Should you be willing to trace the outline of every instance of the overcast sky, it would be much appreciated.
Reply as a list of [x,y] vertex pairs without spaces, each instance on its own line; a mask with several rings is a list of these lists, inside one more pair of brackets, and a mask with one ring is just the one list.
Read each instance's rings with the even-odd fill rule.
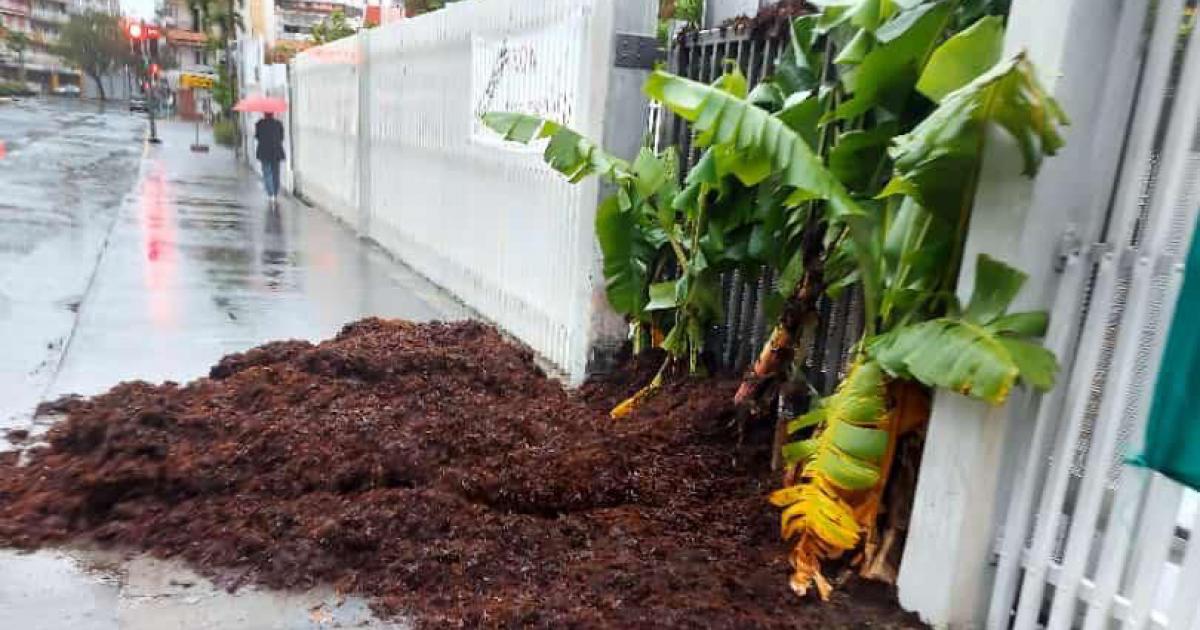
[[156,2],[155,0],[120,0],[122,9],[126,15],[138,17],[145,19],[150,19],[154,17],[154,13]]

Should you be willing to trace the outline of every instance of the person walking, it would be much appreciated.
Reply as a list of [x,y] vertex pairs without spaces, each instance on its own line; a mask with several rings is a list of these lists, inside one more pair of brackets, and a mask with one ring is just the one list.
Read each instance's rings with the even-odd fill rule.
[[255,138],[257,143],[256,158],[261,162],[265,190],[272,205],[276,204],[280,180],[280,162],[285,159],[283,144],[284,129],[281,123],[276,119],[272,113],[265,113],[263,118],[258,121],[255,126]]

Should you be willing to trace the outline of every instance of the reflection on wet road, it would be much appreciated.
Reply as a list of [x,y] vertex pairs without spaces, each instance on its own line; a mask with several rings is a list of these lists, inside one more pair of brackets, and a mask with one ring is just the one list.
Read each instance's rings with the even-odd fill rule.
[[120,380],[134,379],[187,381],[203,374],[220,356],[278,338],[318,339],[330,336],[347,322],[369,314],[420,320],[458,318],[464,314],[452,301],[374,247],[367,246],[325,213],[287,200],[269,211],[258,182],[225,151],[194,155],[186,150],[190,130],[186,125],[164,124],[160,132],[167,142],[148,151],[136,189],[117,220],[92,286],[80,310],[79,322],[50,395],[100,392]]
[[458,318],[464,314],[457,304],[376,248],[367,246],[324,213],[287,200],[269,212],[258,181],[225,150],[199,155],[188,151],[192,129],[185,124],[165,123],[160,132],[166,143],[141,151],[141,122],[116,111],[105,113],[48,108],[24,113],[43,116],[43,127],[27,122],[25,139],[11,140],[0,186],[9,209],[0,208],[0,319],[8,357],[0,360],[6,390],[3,425],[22,425],[37,399],[69,393],[95,394],[125,379],[186,381],[201,375],[222,355],[279,338],[320,339],[334,334],[344,323],[369,314],[418,320]]

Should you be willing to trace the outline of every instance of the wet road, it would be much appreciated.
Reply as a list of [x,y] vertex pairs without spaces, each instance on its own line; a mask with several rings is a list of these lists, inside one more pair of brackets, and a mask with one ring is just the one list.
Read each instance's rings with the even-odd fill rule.
[[[208,155],[189,152],[194,127],[180,123],[160,124],[161,146],[143,145],[144,121],[119,109],[97,112],[94,105],[50,101],[0,105],[0,138],[7,151],[0,164],[0,428],[28,428],[39,434],[52,419],[32,417],[37,403],[66,393],[95,394],[128,379],[187,381],[205,374],[218,357],[278,338],[328,338],[347,322],[368,315],[424,320],[461,318],[467,314],[460,305],[375,247],[366,245],[326,213],[283,199],[278,211],[269,211],[257,180],[228,151],[215,146]],[[231,595],[178,565],[139,557],[128,559],[81,551],[47,551],[27,556],[0,549],[0,627],[57,629],[262,628],[391,627],[372,619],[362,600],[338,598],[328,589],[288,594],[247,590]]]
[[0,103],[0,139],[7,153],[0,161],[0,338],[4,347],[0,355],[0,427],[24,421],[50,382],[76,317],[76,312],[94,272],[106,236],[127,194],[132,188],[142,150],[142,121],[117,111],[100,114],[95,107],[81,107],[71,101]]
[[268,211],[258,182],[227,151],[215,146],[208,155],[188,152],[194,128],[182,123],[161,124],[162,146],[143,146],[144,121],[118,109],[98,114],[93,106],[54,102],[0,105],[0,137],[9,149],[0,164],[0,339],[5,339],[0,365],[0,428],[27,425],[36,402],[68,393],[95,394],[125,379],[186,381],[202,375],[222,355],[279,338],[321,339],[334,334],[344,323],[369,314],[420,320],[461,318],[465,313],[456,303],[378,249],[365,245],[326,213],[283,199],[278,211]]

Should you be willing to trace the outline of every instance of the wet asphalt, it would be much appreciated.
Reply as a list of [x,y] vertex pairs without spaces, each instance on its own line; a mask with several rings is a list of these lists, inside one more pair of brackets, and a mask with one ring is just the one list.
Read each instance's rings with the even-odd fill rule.
[[[0,431],[19,427],[39,434],[54,418],[33,416],[37,403],[66,394],[95,395],[124,380],[186,381],[202,376],[221,356],[275,339],[326,339],[347,322],[369,315],[419,320],[458,319],[469,314],[458,303],[376,247],[363,242],[326,213],[284,197],[276,210],[269,209],[258,180],[229,150],[213,145],[206,130],[201,138],[212,147],[209,153],[190,152],[195,126],[180,122],[160,123],[161,146],[145,143],[145,119],[114,105],[102,111],[93,102],[47,99],[0,104],[0,251]],[[233,595],[174,563],[107,552],[62,550],[23,554],[0,549],[0,626],[25,629],[133,630],[171,628],[274,629],[346,627],[393,627],[373,619],[361,600],[340,597],[326,588],[298,594],[245,589]]]

